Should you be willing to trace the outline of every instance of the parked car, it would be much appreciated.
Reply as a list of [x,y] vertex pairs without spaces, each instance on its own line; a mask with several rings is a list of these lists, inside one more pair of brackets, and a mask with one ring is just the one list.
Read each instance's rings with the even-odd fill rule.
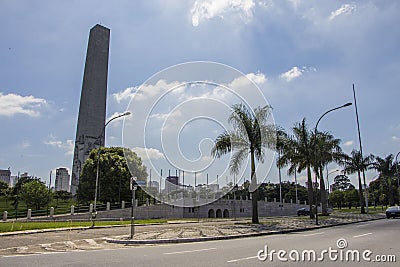
[[386,216],[389,220],[390,217],[394,218],[396,217],[400,217],[400,206],[392,206],[386,209]]
[[310,215],[310,210],[307,208],[302,208],[297,210],[297,215],[300,216],[305,216]]

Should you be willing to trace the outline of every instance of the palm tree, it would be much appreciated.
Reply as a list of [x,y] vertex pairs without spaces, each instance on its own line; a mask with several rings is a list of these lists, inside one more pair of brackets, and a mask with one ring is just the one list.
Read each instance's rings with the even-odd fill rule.
[[315,149],[316,154],[315,156],[316,160],[314,168],[315,173],[317,177],[319,177],[320,186],[322,210],[322,214],[325,215],[327,214],[327,197],[324,179],[323,174],[323,169],[330,163],[335,161],[338,162],[343,158],[343,154],[340,145],[341,140],[333,137],[334,136],[327,132],[318,132],[316,137],[314,135],[314,141],[316,146]]
[[391,154],[384,158],[376,157],[375,161],[373,164],[373,168],[377,170],[379,173],[379,179],[383,179],[385,182],[388,189],[388,193],[389,205],[392,206],[395,204],[394,192],[393,187],[393,180],[395,176],[396,172],[396,163],[392,161],[394,158],[392,154]]
[[257,182],[255,168],[255,161],[264,162],[264,149],[271,149],[275,148],[276,139],[274,126],[268,124],[268,119],[271,115],[271,106],[257,107],[253,114],[244,104],[237,104],[232,106],[233,111],[227,121],[235,128],[231,131],[225,131],[216,138],[215,144],[211,152],[214,157],[219,157],[230,152],[233,152],[230,163],[230,171],[234,174],[238,173],[243,161],[250,155],[251,167],[251,182],[249,190],[252,194],[252,223],[259,223],[257,202],[258,198]]
[[352,174],[356,173],[358,174],[358,178],[359,190],[358,188],[361,209],[361,213],[364,214],[365,212],[365,205],[363,195],[362,185],[361,178],[361,172],[366,171],[373,163],[374,156],[373,155],[369,155],[365,157],[362,157],[360,151],[356,150],[351,151],[351,156],[345,154],[343,158],[340,162],[340,164],[344,166],[344,170],[343,170],[345,174]]
[[284,140],[283,145],[283,152],[278,162],[278,166],[284,167],[290,165],[288,172],[292,173],[296,171],[299,173],[304,170],[308,171],[307,172],[307,181],[308,197],[308,201],[310,208],[310,218],[314,218],[314,213],[312,207],[314,203],[314,198],[313,185],[311,177],[311,170],[314,165],[315,159],[314,147],[312,143],[312,139],[313,133],[308,128],[304,117],[300,123],[296,123],[292,129],[293,135]]

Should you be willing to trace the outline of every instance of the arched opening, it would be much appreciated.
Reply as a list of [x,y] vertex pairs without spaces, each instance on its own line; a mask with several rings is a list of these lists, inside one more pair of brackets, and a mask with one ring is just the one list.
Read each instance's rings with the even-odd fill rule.
[[222,218],[222,213],[221,209],[217,209],[216,214],[216,218]]
[[223,212],[223,218],[229,218],[229,210],[227,209],[226,208]]
[[208,218],[215,218],[215,213],[213,209],[210,209],[208,212]]

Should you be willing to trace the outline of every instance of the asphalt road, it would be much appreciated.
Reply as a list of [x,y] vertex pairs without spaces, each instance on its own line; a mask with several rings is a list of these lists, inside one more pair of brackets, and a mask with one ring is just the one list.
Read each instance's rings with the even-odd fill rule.
[[[42,253],[37,255],[15,256],[8,256],[0,258],[0,266],[162,266],[166,267],[171,266],[339,266],[397,266],[400,259],[400,247],[399,243],[400,225],[400,219],[391,219],[389,220],[381,220],[295,233],[274,235],[250,238],[193,243],[150,246],[121,247],[99,250],[91,250],[56,253]],[[268,246],[268,252],[284,250],[288,253],[280,252],[281,259],[285,258],[289,261],[284,262],[278,259],[279,255],[275,252],[272,261],[270,256],[264,261],[259,260],[257,256],[259,250],[265,250],[265,246]],[[391,254],[396,257],[397,262],[390,262],[382,263],[374,261],[378,255],[392,261]],[[316,251],[316,257],[320,259],[323,254],[323,260],[318,262],[307,260],[311,250]],[[346,262],[346,254],[351,261],[358,251],[361,261]],[[299,254],[299,261],[295,262],[296,253],[295,249]],[[370,258],[370,263],[362,258],[363,253],[365,258]],[[301,261],[303,253],[306,259]],[[342,238],[340,245],[336,243]],[[324,250],[331,251],[320,254]],[[266,256],[262,252],[259,256]],[[339,259],[342,254],[344,259]],[[367,250],[372,253],[364,252]]]

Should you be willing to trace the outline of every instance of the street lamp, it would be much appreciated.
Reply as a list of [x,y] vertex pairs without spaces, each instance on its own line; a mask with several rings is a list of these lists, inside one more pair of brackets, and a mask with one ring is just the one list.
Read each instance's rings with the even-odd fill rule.
[[[314,145],[315,159],[315,163],[317,163],[317,142],[316,144],[317,138],[316,140],[317,134],[317,128],[320,121],[325,115],[329,113],[338,109],[339,109],[350,106],[353,104],[349,102],[341,106],[334,108],[331,109],[325,112],[318,120],[314,129],[315,144]],[[315,175],[315,222],[317,226],[318,224],[318,190],[317,175]]]
[[[357,125],[358,135],[359,143],[361,158],[363,161],[363,153],[362,146],[360,129],[358,112],[357,105],[355,89],[354,82],[352,88],[353,89],[353,93],[355,108],[356,119]],[[362,170],[364,186],[365,186],[364,190],[365,200],[366,209],[366,213],[368,213],[368,200],[367,187],[366,183],[365,172],[364,167]]]
[[94,210],[94,214],[96,214],[97,193],[98,189],[99,175],[99,171],[100,155],[101,139],[105,131],[106,126],[112,121],[121,117],[130,115],[132,113],[128,111],[127,112],[120,114],[112,118],[106,123],[102,129],[101,133],[97,139],[96,141],[98,141],[99,145],[97,159],[96,178],[95,184],[95,188],[94,207],[93,205]]
[[130,190],[132,191],[132,195],[131,218],[131,230],[130,239],[132,239],[134,235],[134,206],[136,206],[135,199],[135,192],[137,189],[137,181],[136,183],[137,177],[131,177],[130,182]]

